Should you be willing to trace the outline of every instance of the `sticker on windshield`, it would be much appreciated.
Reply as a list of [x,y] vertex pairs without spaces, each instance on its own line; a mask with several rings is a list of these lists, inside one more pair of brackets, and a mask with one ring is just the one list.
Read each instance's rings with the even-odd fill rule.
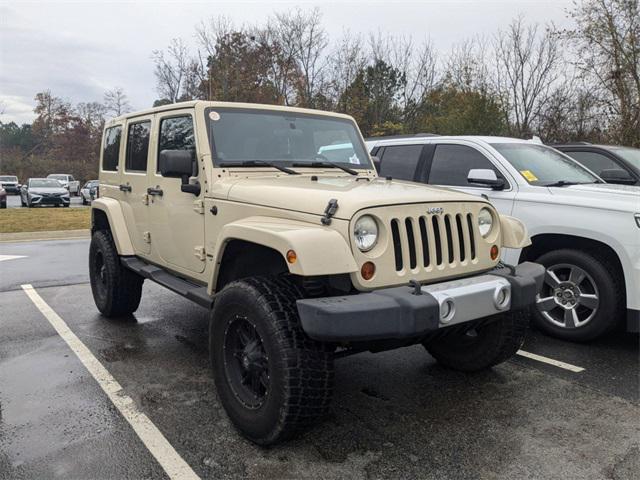
[[352,165],[353,164],[359,165],[360,163],[359,159],[355,153],[353,155],[349,157],[349,161]]
[[520,172],[525,179],[530,182],[538,181],[538,178],[529,170],[521,170]]
[[219,113],[215,111],[211,111],[209,114],[209,118],[213,121],[217,121],[220,120],[220,115]]

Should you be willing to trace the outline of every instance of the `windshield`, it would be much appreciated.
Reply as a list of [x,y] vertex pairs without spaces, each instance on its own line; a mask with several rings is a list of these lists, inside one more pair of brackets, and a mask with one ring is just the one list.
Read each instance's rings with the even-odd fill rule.
[[640,149],[633,148],[629,147],[610,147],[613,151],[625,160],[630,163],[636,168],[640,169]]
[[345,119],[311,115],[285,111],[268,111],[213,108],[206,111],[206,115],[214,162],[218,164],[238,163],[256,161],[275,163],[284,166],[291,166],[295,163],[331,162],[357,169],[372,169],[367,154],[359,134],[353,122]]
[[93,181],[88,181],[84,186],[83,188],[91,188],[98,185],[99,181],[95,180],[91,180]]
[[16,176],[0,176],[0,181],[5,182],[17,182],[18,180]]
[[29,188],[61,188],[61,185],[59,181],[52,179],[37,179],[29,181]]
[[48,175],[48,177],[46,178],[60,180],[66,181],[67,180],[67,176],[65,175],[59,175],[51,174],[53,175]]
[[573,183],[596,183],[600,180],[575,161],[551,148],[539,145],[520,143],[492,143],[491,145],[508,161],[512,164],[529,184],[539,186],[544,186],[560,182]]

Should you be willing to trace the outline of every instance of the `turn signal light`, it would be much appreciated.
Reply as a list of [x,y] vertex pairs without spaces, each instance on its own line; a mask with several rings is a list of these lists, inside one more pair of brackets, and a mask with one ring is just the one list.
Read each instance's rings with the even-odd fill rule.
[[286,254],[286,256],[288,263],[293,264],[297,261],[297,255],[295,251],[293,250],[288,250]]
[[363,264],[361,268],[361,275],[364,280],[369,280],[374,277],[375,271],[375,264],[372,262],[368,261]]
[[496,260],[498,258],[499,254],[499,249],[497,245],[493,245],[490,250],[490,255],[492,260]]

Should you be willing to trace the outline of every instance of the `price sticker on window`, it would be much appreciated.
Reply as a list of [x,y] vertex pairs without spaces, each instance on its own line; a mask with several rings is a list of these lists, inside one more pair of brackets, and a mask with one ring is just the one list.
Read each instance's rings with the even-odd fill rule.
[[525,179],[530,182],[538,181],[538,178],[529,170],[521,170],[520,172]]

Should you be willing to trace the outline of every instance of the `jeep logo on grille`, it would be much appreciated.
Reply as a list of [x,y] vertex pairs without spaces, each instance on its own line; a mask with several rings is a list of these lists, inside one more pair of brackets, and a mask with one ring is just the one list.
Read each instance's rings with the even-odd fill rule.
[[442,214],[444,210],[443,207],[431,207],[427,209],[427,213],[430,214]]

